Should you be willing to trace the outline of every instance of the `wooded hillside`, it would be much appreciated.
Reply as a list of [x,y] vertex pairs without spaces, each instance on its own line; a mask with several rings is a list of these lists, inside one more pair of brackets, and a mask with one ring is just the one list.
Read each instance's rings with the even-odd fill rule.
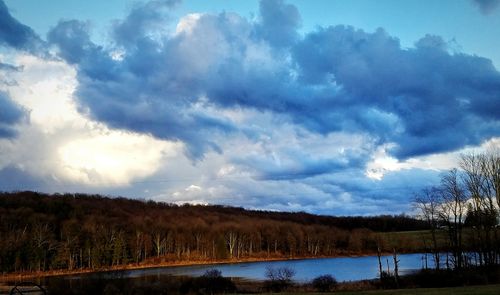
[[190,261],[235,260],[244,258],[291,257],[303,256],[308,257],[373,252],[378,248],[374,231],[392,231],[417,230],[427,228],[424,222],[405,216],[349,217],[318,216],[301,212],[295,213],[256,211],[224,206],[178,205],[146,201],[79,194],[50,195],[33,192],[17,192],[13,193],[0,193],[0,272],[39,271],[54,269],[99,268],[133,263],[138,264],[152,264],[170,261]]

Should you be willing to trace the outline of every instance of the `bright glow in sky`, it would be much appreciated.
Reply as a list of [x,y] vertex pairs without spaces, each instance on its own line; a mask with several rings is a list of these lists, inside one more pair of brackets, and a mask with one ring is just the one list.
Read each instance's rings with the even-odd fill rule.
[[36,190],[50,192],[91,192],[180,203],[210,203],[276,210],[300,210],[323,214],[397,214],[410,211],[410,196],[424,186],[438,183],[440,172],[455,167],[460,153],[500,147],[500,1],[464,0],[423,1],[419,0],[285,1],[281,0],[241,1],[228,0],[74,1],[0,0],[0,190]]

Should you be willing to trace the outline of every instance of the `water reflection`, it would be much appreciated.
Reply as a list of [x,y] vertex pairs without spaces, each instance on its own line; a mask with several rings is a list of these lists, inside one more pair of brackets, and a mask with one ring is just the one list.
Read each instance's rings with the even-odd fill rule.
[[[265,273],[266,267],[271,266],[275,268],[284,267],[288,267],[293,269],[297,272],[294,278],[297,282],[303,282],[308,281],[320,275],[327,274],[332,274],[338,281],[347,281],[368,279],[372,279],[378,277],[378,261],[376,256],[367,256],[365,257],[325,258],[280,261],[264,262],[256,262],[229,264],[167,267],[145,269],[120,271],[94,274],[87,274],[64,277],[71,280],[93,279],[157,277],[168,276],[201,276],[209,269],[216,268],[220,270],[223,276],[230,277],[236,277],[254,280],[265,280]],[[407,254],[403,255],[398,255],[400,274],[422,268],[423,264],[422,254]],[[382,256],[383,269],[393,271],[393,256]],[[429,260],[429,268],[433,262]]]

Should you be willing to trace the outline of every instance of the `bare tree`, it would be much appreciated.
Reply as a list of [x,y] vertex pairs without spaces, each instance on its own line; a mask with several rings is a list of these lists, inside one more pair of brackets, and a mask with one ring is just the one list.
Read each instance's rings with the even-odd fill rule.
[[434,187],[422,189],[421,193],[414,196],[414,205],[421,213],[424,220],[429,224],[430,228],[432,244],[431,252],[433,256],[436,267],[438,270],[440,267],[440,251],[438,243],[436,234],[438,227],[438,223],[440,215],[441,198],[439,192],[439,188]]
[[238,237],[238,232],[236,228],[235,227],[231,227],[227,229],[224,234],[225,239],[229,252],[231,260],[234,257],[235,251],[237,245]]
[[162,231],[158,229],[158,230],[153,231],[152,238],[155,251],[157,258],[159,258],[165,248],[165,239],[164,235]]
[[267,284],[268,289],[274,292],[278,292],[288,289],[292,284],[292,280],[295,275],[295,270],[289,267],[274,268],[271,266],[267,266],[265,275],[268,279]]
[[486,181],[490,195],[496,199],[497,208],[500,208],[500,147],[490,149],[484,157],[483,171],[486,176]]
[[396,285],[396,287],[399,287],[399,264],[400,260],[397,257],[397,253],[396,248],[393,248],[393,253],[394,271],[394,277]]
[[495,256],[492,250],[493,246],[492,235],[492,228],[496,221],[497,211],[495,207],[496,202],[493,182],[490,178],[490,165],[489,156],[485,154],[476,154],[470,153],[461,156],[460,165],[463,171],[462,178],[471,200],[467,214],[468,218],[468,222],[472,227],[472,240],[474,245],[477,250],[479,257],[479,264],[493,264]]
[[467,196],[459,177],[458,171],[457,169],[453,169],[444,174],[441,180],[441,186],[440,193],[443,201],[441,206],[440,215],[443,221],[448,225],[448,229],[452,250],[454,267],[460,269],[463,265],[463,224],[466,207]]

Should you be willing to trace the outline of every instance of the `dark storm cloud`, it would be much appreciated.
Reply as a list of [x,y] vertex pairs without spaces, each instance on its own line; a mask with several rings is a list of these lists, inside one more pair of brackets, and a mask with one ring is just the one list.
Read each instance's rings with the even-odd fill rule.
[[389,35],[382,29],[372,33],[346,26],[320,28],[301,37],[297,32],[300,22],[300,15],[295,7],[278,0],[261,1],[259,22],[251,22],[235,14],[202,15],[187,29],[176,34],[165,35],[161,29],[165,16],[154,1],[135,7],[124,21],[116,23],[113,36],[118,48],[103,48],[90,41],[87,26],[79,21],[60,22],[48,35],[49,41],[59,47],[61,57],[77,65],[79,85],[76,93],[82,110],[94,118],[114,127],[152,134],[157,137],[185,142],[191,158],[200,158],[209,149],[219,150],[213,134],[232,132],[240,127],[227,118],[205,111],[212,107],[222,110],[240,107],[268,111],[285,116],[288,120],[311,131],[325,135],[337,131],[371,135],[379,144],[397,143],[391,154],[403,158],[455,150],[499,135],[500,74],[487,58],[447,51],[447,43],[437,36],[428,35],[417,41],[414,48],[402,48],[398,39]]
[[[187,37],[181,36],[159,43],[146,35],[136,39],[136,43],[123,43],[126,53],[122,60],[113,60],[111,52],[93,43],[89,37],[88,26],[84,23],[74,20],[70,21],[62,21],[48,33],[48,41],[58,46],[61,56],[69,62],[77,65],[79,83],[77,94],[80,99],[82,112],[87,112],[95,119],[106,122],[110,127],[132,130],[138,132],[149,133],[159,138],[178,140],[185,142],[188,155],[194,159],[201,158],[208,148],[220,152],[220,148],[210,137],[213,132],[229,133],[235,128],[228,120],[210,115],[197,108],[200,92],[200,82],[197,74],[192,72],[189,66],[197,62],[183,56],[182,47]],[[150,5],[144,4],[142,16],[146,17],[150,14],[144,12],[145,8],[154,9]],[[133,10],[131,16],[136,23],[138,16]],[[133,29],[132,34],[137,33],[132,26],[124,26]],[[127,23],[130,19],[126,19],[122,24]]]
[[[0,0],[0,47],[5,46],[38,54],[41,49],[42,42],[32,29],[22,24],[12,17],[9,12],[7,7],[4,2]],[[16,135],[14,125],[20,122],[26,115],[26,111],[10,99],[9,94],[0,90],[0,138],[10,138]],[[20,71],[22,67],[0,62],[0,84],[8,86],[15,85],[17,82],[9,77],[11,72]]]
[[[358,128],[379,137],[384,141],[395,142],[400,146],[392,152],[397,156],[403,158],[454,150],[470,144],[477,144],[485,139],[498,134],[500,111],[495,105],[500,104],[500,75],[489,59],[463,54],[451,54],[446,51],[445,43],[437,36],[427,36],[417,42],[414,49],[402,49],[397,38],[389,36],[382,28],[371,34],[350,27],[338,26],[321,29],[307,35],[294,49],[294,59],[299,67],[300,80],[307,85],[318,85],[322,86],[334,83],[340,86],[340,91],[331,98],[331,107],[319,114],[319,118],[338,109],[349,110],[338,120],[349,123],[350,127]],[[348,118],[354,118],[352,123]]]
[[24,109],[11,100],[7,94],[0,91],[0,138],[10,138],[15,136],[16,132],[14,128],[13,129],[14,125],[20,122],[24,118],[26,114]]
[[0,0],[0,45],[8,46],[19,50],[23,50],[38,55],[42,55],[45,51],[43,47],[44,43],[34,31],[29,27],[21,23],[17,19],[13,18],[3,0]]
[[471,0],[475,3],[474,4],[478,6],[480,10],[483,14],[488,14],[495,10],[500,4],[500,0]]

